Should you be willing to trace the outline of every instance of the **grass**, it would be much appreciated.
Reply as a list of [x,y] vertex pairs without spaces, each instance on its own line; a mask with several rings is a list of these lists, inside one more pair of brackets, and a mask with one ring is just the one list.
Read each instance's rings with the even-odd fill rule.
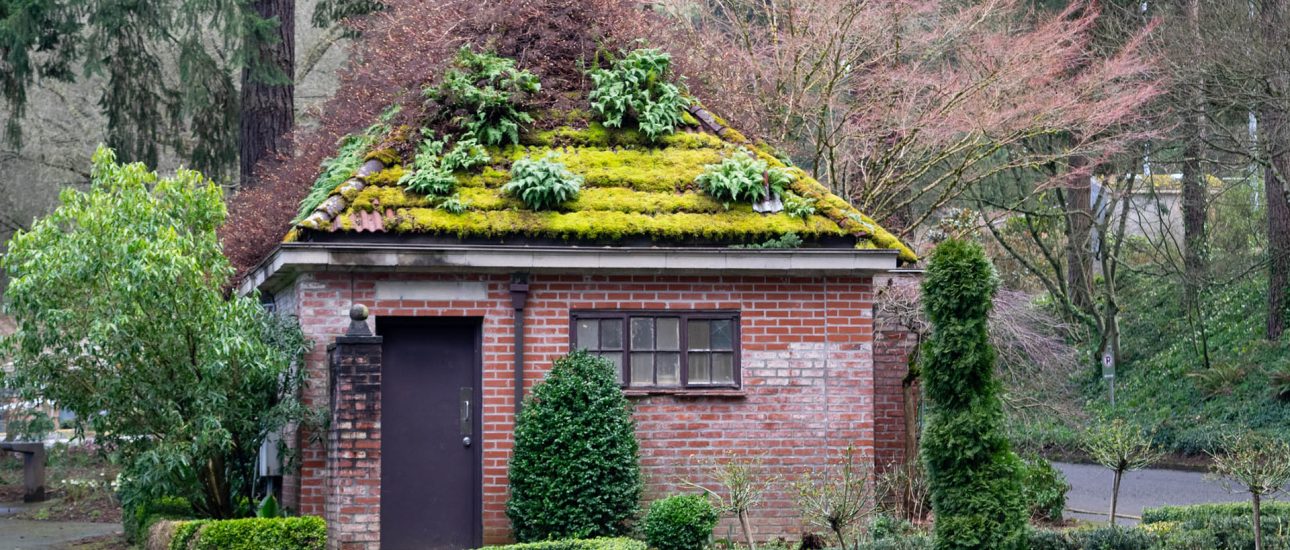
[[[1117,369],[1115,408],[1109,402],[1106,385],[1093,365],[1080,374],[1082,393],[1071,398],[1080,402],[1092,421],[1119,416],[1153,433],[1155,442],[1170,454],[1195,457],[1218,451],[1218,442],[1222,434],[1241,429],[1257,430],[1290,441],[1290,401],[1277,397],[1277,373],[1290,373],[1290,341],[1264,341],[1266,282],[1261,276],[1252,276],[1214,289],[1202,297],[1206,319],[1204,337],[1208,340],[1209,364],[1206,368],[1199,336],[1181,306],[1181,290],[1177,285],[1161,284],[1159,279],[1129,276],[1121,290],[1122,357]],[[1055,456],[1069,456],[1070,450],[1078,450],[1081,425],[1055,414],[1013,423],[1012,434],[1017,446]]]

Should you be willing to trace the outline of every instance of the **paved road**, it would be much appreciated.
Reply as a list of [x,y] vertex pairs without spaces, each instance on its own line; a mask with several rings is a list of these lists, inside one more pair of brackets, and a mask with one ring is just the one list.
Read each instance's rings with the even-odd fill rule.
[[70,522],[34,521],[0,517],[0,548],[18,550],[32,550],[36,549],[47,550],[67,548],[69,543],[87,538],[111,534],[122,531],[120,524]]
[[[1166,505],[1184,505],[1211,502],[1245,501],[1248,495],[1242,493],[1229,493],[1219,481],[1206,479],[1204,473],[1172,470],[1145,470],[1126,474],[1122,480],[1117,514],[1140,516],[1144,508]],[[1064,473],[1072,487],[1067,496],[1067,508],[1102,511],[1100,516],[1067,512],[1067,517],[1084,520],[1106,521],[1106,514],[1109,509],[1113,474],[1108,470],[1099,466],[1061,463],[1053,464]],[[1137,522],[1121,519],[1129,523]]]

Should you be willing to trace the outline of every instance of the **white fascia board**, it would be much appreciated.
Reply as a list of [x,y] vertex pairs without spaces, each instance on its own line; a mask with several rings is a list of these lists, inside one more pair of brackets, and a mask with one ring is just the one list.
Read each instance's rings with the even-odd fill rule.
[[339,244],[331,243],[286,243],[278,246],[270,256],[245,277],[239,287],[239,293],[248,294],[256,289],[275,291],[289,284],[299,273],[312,271],[453,273],[470,272],[500,272],[616,274],[763,275],[863,275],[890,271],[897,268],[897,250],[818,249],[639,248],[477,245]]

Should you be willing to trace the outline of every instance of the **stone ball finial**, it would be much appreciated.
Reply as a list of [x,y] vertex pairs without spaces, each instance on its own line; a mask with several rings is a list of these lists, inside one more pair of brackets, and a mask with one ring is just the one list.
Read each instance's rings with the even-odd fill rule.
[[369,316],[369,309],[365,304],[352,304],[349,314],[351,320],[361,322],[366,321]]

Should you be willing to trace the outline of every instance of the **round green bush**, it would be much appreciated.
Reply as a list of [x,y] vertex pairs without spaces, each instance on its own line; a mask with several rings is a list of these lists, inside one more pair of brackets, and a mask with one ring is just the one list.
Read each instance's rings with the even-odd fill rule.
[[675,495],[655,501],[651,504],[643,522],[642,530],[650,547],[660,550],[699,550],[704,548],[719,519],[719,514],[706,497],[699,495]]
[[1070,486],[1063,474],[1047,460],[1037,455],[1023,457],[1023,498],[1028,508],[1032,520],[1051,522],[1061,522],[1066,502],[1066,494]]
[[516,427],[514,448],[509,473],[511,495],[506,509],[515,537],[522,542],[554,539],[616,536],[626,533],[625,522],[637,514],[642,485],[638,459],[638,447],[629,405],[616,380],[613,365],[607,360],[580,350],[556,361],[550,373],[534,387],[532,394],[526,399]]

